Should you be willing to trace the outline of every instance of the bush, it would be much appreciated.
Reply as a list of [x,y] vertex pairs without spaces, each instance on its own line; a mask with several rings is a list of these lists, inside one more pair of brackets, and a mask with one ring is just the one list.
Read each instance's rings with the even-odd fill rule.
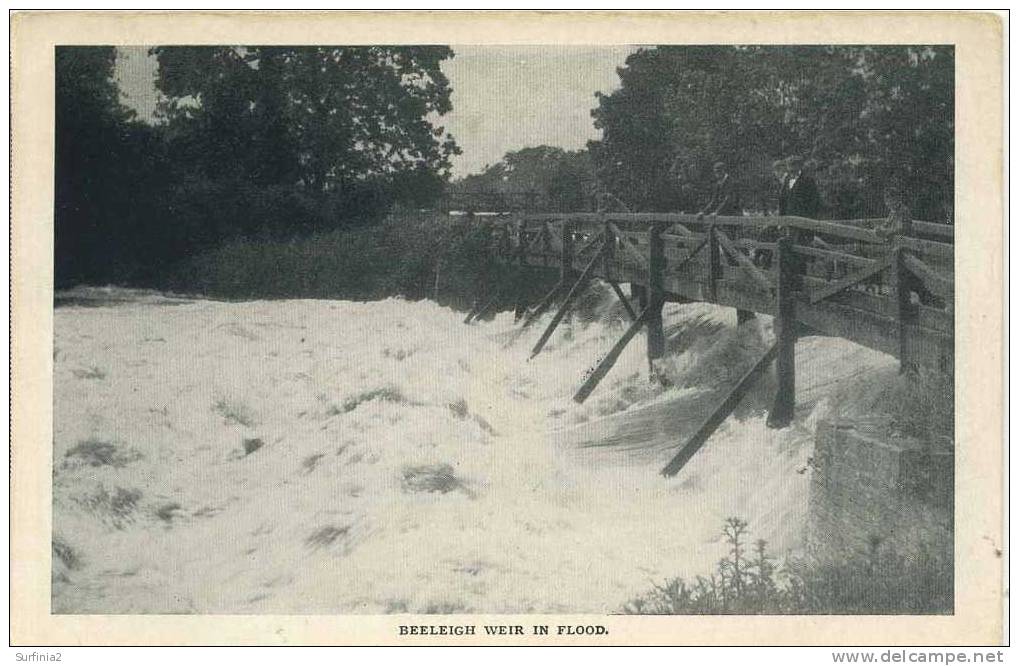
[[[397,212],[379,224],[309,234],[284,240],[268,236],[238,239],[179,263],[159,286],[174,291],[230,299],[263,298],[318,298],[369,300],[394,296],[416,299],[430,297],[443,304],[461,308],[471,307],[475,300],[512,277],[506,268],[490,261],[486,225],[475,218],[445,216],[432,213]],[[542,279],[529,281],[530,290],[548,289]]]
[[951,614],[953,607],[953,573],[951,560],[920,552],[907,557],[882,549],[879,541],[873,540],[865,556],[848,554],[833,563],[791,558],[781,569],[767,552],[767,542],[759,538],[747,552],[748,526],[744,520],[733,517],[726,520],[723,532],[730,551],[718,563],[714,574],[697,577],[692,583],[676,577],[625,604],[622,611],[629,614]]

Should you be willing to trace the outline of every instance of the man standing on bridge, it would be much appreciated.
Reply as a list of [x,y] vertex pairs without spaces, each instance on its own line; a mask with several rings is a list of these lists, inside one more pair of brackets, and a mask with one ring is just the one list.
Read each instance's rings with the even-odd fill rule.
[[742,209],[740,203],[739,191],[734,180],[729,174],[724,162],[719,161],[714,164],[713,169],[715,180],[710,199],[698,215],[699,220],[708,215],[737,216],[742,214]]
[[[735,181],[730,175],[724,162],[719,161],[714,164],[713,169],[715,180],[712,190],[711,197],[708,202],[698,215],[698,219],[703,219],[705,215],[718,216],[741,216],[743,212],[740,201],[740,193]],[[737,309],[737,326],[756,317],[754,312],[748,310]],[[737,265],[734,259],[727,257],[729,265]],[[725,257],[724,252],[719,248],[719,252]]]
[[778,198],[778,215],[783,216],[795,216],[813,219],[817,219],[822,207],[821,199],[816,182],[805,167],[804,159],[800,156],[792,156],[787,161],[787,168],[782,180],[781,187]]

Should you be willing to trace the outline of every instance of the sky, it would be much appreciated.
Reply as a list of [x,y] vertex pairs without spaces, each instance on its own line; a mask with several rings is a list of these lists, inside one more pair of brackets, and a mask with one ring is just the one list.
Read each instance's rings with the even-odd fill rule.
[[[497,162],[508,151],[544,144],[569,149],[583,148],[589,139],[599,138],[600,132],[594,128],[590,112],[597,104],[595,92],[609,93],[618,87],[617,69],[636,46],[557,46],[454,46],[455,57],[443,63],[442,68],[451,83],[453,110],[436,121],[454,136],[464,153],[453,158],[453,176],[458,177],[479,172],[487,165]],[[143,119],[151,119],[157,99],[154,83],[156,61],[147,55],[147,47],[120,47],[116,74],[127,104],[135,108]]]

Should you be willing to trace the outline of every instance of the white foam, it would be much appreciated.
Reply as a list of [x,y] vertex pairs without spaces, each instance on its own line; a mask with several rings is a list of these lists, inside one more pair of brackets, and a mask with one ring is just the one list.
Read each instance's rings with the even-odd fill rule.
[[[725,551],[718,538],[724,517],[739,514],[778,554],[799,545],[805,516],[814,427],[831,382],[862,367],[886,366],[891,359],[837,339],[805,339],[798,346],[799,387],[807,411],[791,429],[769,430],[759,409],[728,420],[679,476],[666,480],[657,473],[679,444],[669,419],[699,417],[676,412],[715,378],[689,375],[750,363],[758,340],[770,336],[769,321],[737,339],[727,330],[668,360],[666,371],[685,385],[667,390],[649,384],[642,336],[635,339],[586,405],[570,400],[584,375],[625,329],[626,321],[564,324],[537,359],[526,361],[543,321],[515,340],[511,313],[466,326],[461,314],[432,303],[392,299],[370,303],[306,301],[165,304],[156,300],[101,308],[63,307],[56,309],[54,534],[79,556],[76,568],[57,567],[53,609],[58,612],[155,612],[312,613],[456,611],[495,612],[612,612],[665,576],[705,574]],[[144,456],[121,467],[85,464],[67,451],[91,437]],[[404,482],[409,468],[439,470],[450,465],[457,480],[448,493],[416,491]],[[666,326],[704,319],[732,325],[733,313],[706,305],[668,306]],[[142,492],[135,507],[113,522],[110,505],[97,500],[99,488]],[[612,441],[612,447],[579,449],[579,441]],[[245,456],[244,439],[260,439],[264,446]]]

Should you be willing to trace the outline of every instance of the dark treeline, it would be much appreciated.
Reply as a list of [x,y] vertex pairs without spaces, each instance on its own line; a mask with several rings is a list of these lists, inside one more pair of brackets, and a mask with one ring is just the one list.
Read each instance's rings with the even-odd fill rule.
[[570,151],[544,146],[509,153],[501,161],[454,183],[452,197],[469,203],[471,192],[505,193],[507,202],[555,211],[587,211],[598,205],[623,205],[633,211],[698,211],[712,187],[712,164],[722,160],[739,181],[744,209],[763,213],[774,211],[782,159],[802,157],[820,185],[825,217],[843,219],[884,216],[883,190],[892,183],[904,192],[917,220],[951,221],[954,168],[954,55],[952,47],[923,46],[907,47],[751,47],[685,46],[640,49],[618,70],[621,88],[610,94],[599,94],[592,115],[604,138],[589,143],[587,150]]
[[56,280],[58,287],[81,282],[157,283],[182,259],[236,237],[287,238],[310,232],[379,222],[396,203],[419,207],[434,203],[448,177],[449,157],[459,151],[451,137],[429,120],[450,111],[450,87],[438,64],[453,54],[446,47],[371,47],[156,47],[151,50],[158,59],[157,87],[163,96],[155,125],[140,122],[123,106],[113,77],[117,50],[111,47],[58,47],[56,67]]
[[882,190],[892,181],[906,193],[916,218],[944,222],[951,216],[954,175],[954,49],[950,46],[880,47],[831,46],[745,47],[687,46],[642,49],[630,56],[619,72],[621,88],[609,95],[600,95],[593,116],[604,137],[588,145],[600,185],[639,211],[697,210],[711,180],[712,163],[723,160],[742,184],[744,208],[763,212],[772,209],[777,184],[773,162],[794,155],[804,157],[819,183],[829,219],[883,215]]
[[636,50],[619,70],[620,88],[609,94],[597,94],[592,115],[603,136],[577,152],[543,145],[514,151],[481,173],[449,183],[450,158],[460,150],[436,120],[450,110],[450,86],[439,65],[454,54],[447,47],[155,47],[161,100],[155,123],[140,122],[122,103],[113,75],[117,50],[111,47],[58,47],[56,55],[56,285],[111,282],[161,286],[196,256],[235,240],[276,245],[298,237],[376,225],[397,206],[412,209],[439,207],[443,198],[466,200],[474,192],[495,192],[518,208],[577,212],[617,204],[634,211],[698,211],[710,190],[712,163],[723,160],[740,183],[743,209],[773,211],[777,184],[774,162],[795,155],[805,158],[821,189],[824,217],[841,219],[884,216],[883,189],[893,182],[905,193],[915,219],[952,221],[954,169],[954,54],[951,47],[661,47]]

